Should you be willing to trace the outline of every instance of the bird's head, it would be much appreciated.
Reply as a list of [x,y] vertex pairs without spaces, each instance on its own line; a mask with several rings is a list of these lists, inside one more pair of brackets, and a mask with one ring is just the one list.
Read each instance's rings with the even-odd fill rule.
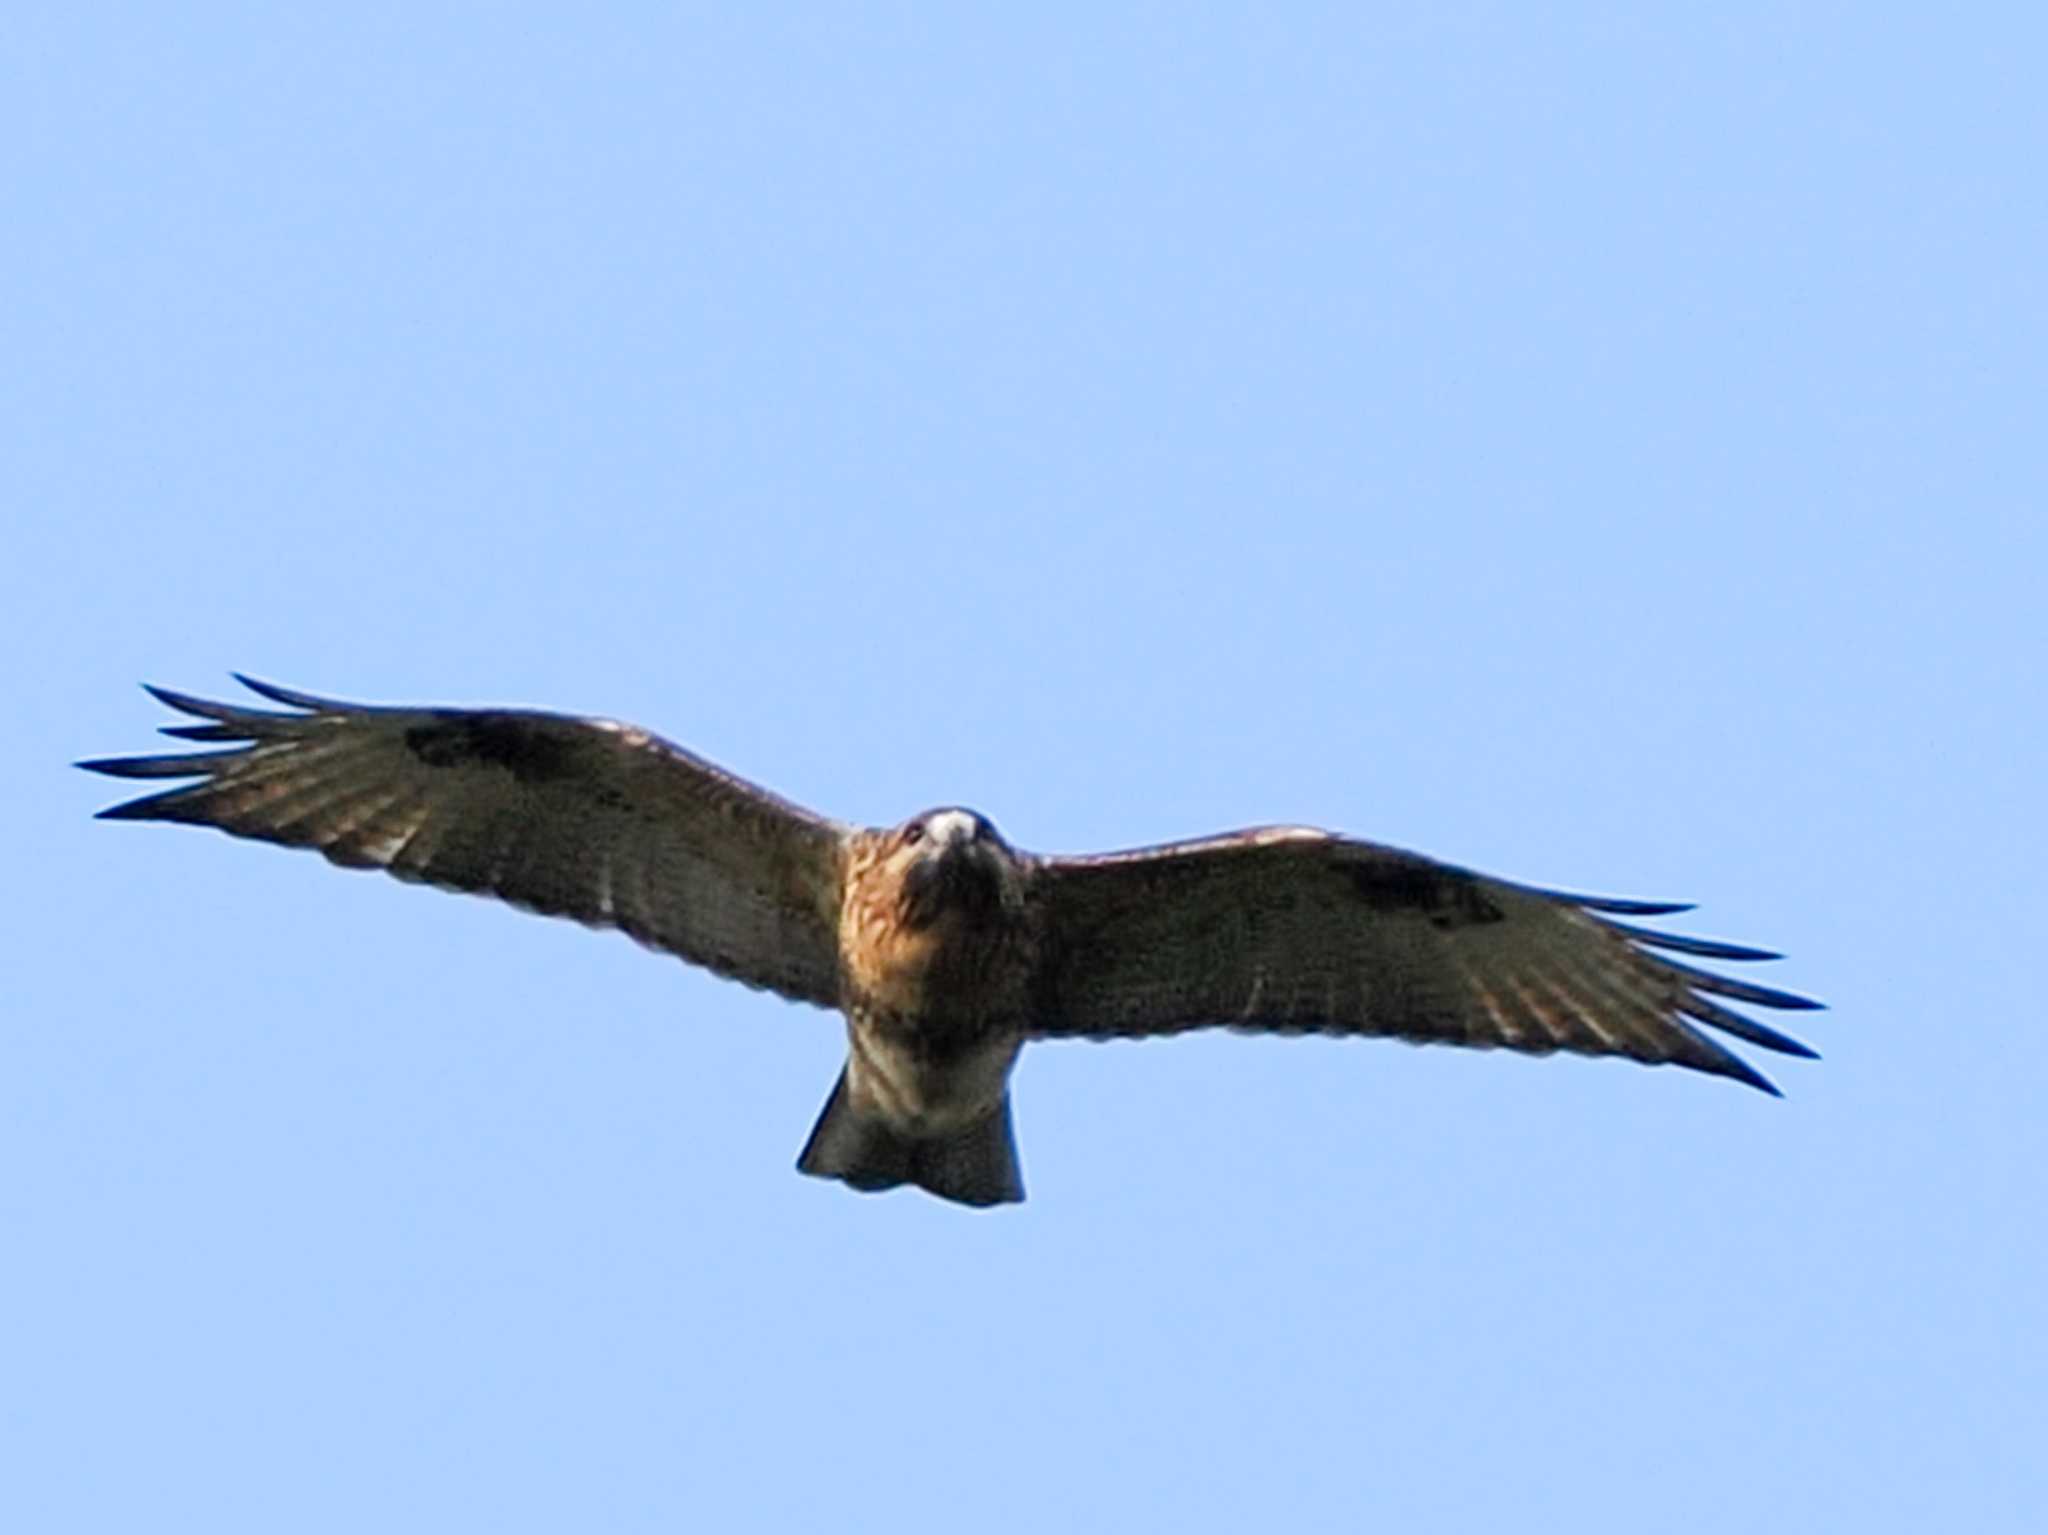
[[986,817],[967,809],[948,807],[925,812],[901,824],[892,834],[892,861],[899,863],[903,917],[913,927],[927,927],[944,917],[956,916],[976,924],[990,920],[1017,899],[1018,871],[1015,855]]

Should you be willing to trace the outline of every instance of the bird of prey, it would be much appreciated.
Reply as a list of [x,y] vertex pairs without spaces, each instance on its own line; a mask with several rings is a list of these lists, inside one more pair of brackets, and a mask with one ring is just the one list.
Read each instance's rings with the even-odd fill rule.
[[1819,1004],[1665,956],[1748,962],[1775,955],[1617,921],[1687,910],[1683,905],[1565,895],[1491,878],[1412,853],[1309,828],[1276,826],[1097,856],[1041,856],[1013,848],[979,812],[941,807],[887,829],[854,827],[815,815],[635,726],[530,710],[360,706],[237,677],[278,709],[244,708],[150,687],[160,702],[200,721],[163,730],[215,750],[89,760],[80,767],[126,779],[197,779],[105,809],[102,817],[185,822],[323,853],[329,860],[612,928],[729,978],[844,1014],[849,1056],[797,1165],[867,1192],[909,1184],[973,1207],[1022,1200],[1007,1084],[1022,1044],[1038,1039],[1143,1037],[1211,1027],[1280,1034],[1360,1034],[1546,1054],[1561,1050],[1684,1066],[1777,1091],[1700,1026],[1773,1051],[1811,1057],[1809,1048],[1723,1003],[1802,1010]]

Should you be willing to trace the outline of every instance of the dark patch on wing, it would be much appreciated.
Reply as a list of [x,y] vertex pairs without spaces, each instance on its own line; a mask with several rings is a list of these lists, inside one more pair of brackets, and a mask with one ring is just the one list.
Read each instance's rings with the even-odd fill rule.
[[1446,929],[1497,922],[1503,920],[1504,912],[1484,895],[1475,876],[1418,862],[1376,860],[1348,865],[1347,870],[1355,895],[1371,910],[1381,913],[1420,912],[1435,928]]
[[614,783],[602,781],[591,781],[583,786],[582,792],[588,800],[611,811],[625,813],[639,813],[639,809],[626,791]]
[[429,723],[408,728],[404,737],[406,746],[422,764],[438,769],[480,763],[506,768],[520,783],[535,784],[568,777],[574,770],[575,745],[536,721],[511,714],[451,711]]

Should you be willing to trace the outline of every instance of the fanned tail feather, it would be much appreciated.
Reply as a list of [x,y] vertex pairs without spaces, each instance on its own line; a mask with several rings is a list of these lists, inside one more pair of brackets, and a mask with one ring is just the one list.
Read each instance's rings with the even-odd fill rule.
[[796,1165],[807,1175],[837,1179],[862,1192],[877,1192],[909,1183],[954,1202],[980,1207],[1023,1201],[1024,1191],[1016,1152],[1008,1096],[986,1118],[950,1136],[929,1138],[903,1137],[876,1118],[860,1113],[849,1100],[846,1076],[843,1071]]

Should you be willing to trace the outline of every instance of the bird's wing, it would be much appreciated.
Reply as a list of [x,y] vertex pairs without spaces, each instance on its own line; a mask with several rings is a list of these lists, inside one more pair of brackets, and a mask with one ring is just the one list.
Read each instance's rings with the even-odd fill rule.
[[340,866],[382,868],[398,878],[497,897],[534,911],[612,928],[742,982],[829,1007],[838,1003],[837,909],[844,830],[638,728],[604,721],[528,711],[369,707],[333,701],[242,678],[244,684],[287,711],[244,709],[151,687],[159,700],[206,723],[164,727],[167,734],[226,746],[205,752],[99,759],[79,766],[123,778],[200,780],[108,808],[102,817],[189,822],[268,842],[315,849]]
[[1806,998],[1705,972],[1650,951],[1659,950],[1727,961],[1774,958],[1759,949],[1671,935],[1613,919],[1683,911],[1685,906],[1561,895],[1487,878],[1421,856],[1301,828],[1270,828],[1101,856],[1037,859],[1032,886],[1044,937],[1034,1032],[1052,1036],[1144,1036],[1212,1026],[1271,1032],[1359,1033],[1542,1053],[1565,1050],[1689,1066],[1775,1091],[1765,1079],[1697,1026],[1704,1025],[1766,1049],[1810,1057],[1809,1048],[1723,1005],[1722,998],[1770,1008],[1813,1008]]

